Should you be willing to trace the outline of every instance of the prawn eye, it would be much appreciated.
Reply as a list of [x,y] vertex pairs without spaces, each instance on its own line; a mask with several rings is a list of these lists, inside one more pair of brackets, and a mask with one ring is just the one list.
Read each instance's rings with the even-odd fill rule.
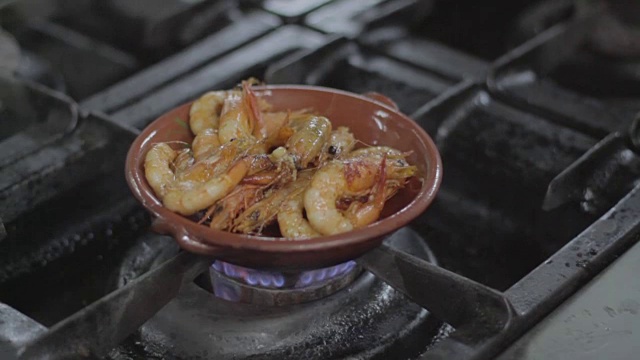
[[334,155],[338,152],[338,148],[336,146],[332,145],[328,148],[328,152],[330,155]]

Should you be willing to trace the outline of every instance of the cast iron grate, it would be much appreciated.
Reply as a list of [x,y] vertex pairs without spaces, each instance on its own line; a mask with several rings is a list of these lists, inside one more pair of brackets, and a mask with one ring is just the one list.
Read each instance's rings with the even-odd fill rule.
[[[640,172],[634,111],[601,98],[571,91],[545,78],[574,53],[589,19],[560,25],[542,33],[489,65],[485,62],[505,53],[495,34],[507,25],[496,21],[471,44],[463,42],[448,26],[464,25],[462,30],[473,32],[491,16],[490,6],[454,21],[463,7],[426,1],[310,2],[286,14],[276,1],[251,2],[250,9],[229,7],[238,17],[212,28],[212,36],[199,32],[183,45],[171,45],[180,51],[169,57],[161,50],[148,50],[164,60],[151,67],[126,44],[91,31],[75,19],[45,19],[24,31],[47,35],[38,46],[60,50],[73,43],[86,57],[88,43],[107,51],[88,55],[132,60],[111,62],[126,65],[92,85],[98,93],[80,104],[85,112],[100,111],[109,115],[77,114],[75,103],[55,91],[21,83],[20,88],[43,100],[37,108],[58,109],[55,117],[36,111],[25,125],[9,129],[0,146],[13,152],[3,160],[0,171],[3,226],[0,237],[0,313],[20,334],[0,326],[0,355],[104,356],[116,359],[140,357],[182,357],[186,353],[170,353],[171,336],[159,342],[156,327],[193,305],[194,299],[210,304],[211,296],[193,280],[210,266],[212,260],[177,251],[172,240],[147,233],[150,221],[129,194],[121,175],[124,155],[136,132],[159,114],[210,89],[228,87],[251,75],[273,82],[292,82],[333,86],[359,92],[375,90],[389,95],[437,140],[445,165],[445,179],[436,203],[417,221],[399,232],[398,237],[420,243],[410,234],[425,238],[439,260],[438,267],[411,252],[386,244],[356,260],[399,306],[383,313],[385,321],[399,321],[395,316],[417,319],[410,331],[395,333],[387,351],[409,358],[448,358],[483,359],[493,357],[635,242],[640,230],[640,192],[636,180]],[[321,344],[312,341],[269,353],[247,353],[258,357],[330,354],[332,350],[310,351]],[[357,330],[374,326],[367,315],[341,325],[349,335],[332,337],[336,342],[361,334]],[[359,345],[357,354],[340,347],[339,356],[383,357],[386,351]],[[219,302],[223,310],[238,311],[243,317],[256,309]],[[506,15],[524,7],[524,1],[516,1],[501,9]],[[155,19],[146,17],[130,26],[153,29]],[[155,48],[147,30],[139,40],[149,49]],[[67,93],[92,93],[93,89],[68,86]],[[326,301],[351,301],[344,290]],[[105,86],[145,66],[144,70],[110,87]],[[90,5],[76,9],[81,14],[94,11]],[[182,5],[187,13],[203,5]],[[214,330],[220,324],[203,319]],[[277,317],[268,327],[277,329]],[[34,136],[51,125],[53,130]]]

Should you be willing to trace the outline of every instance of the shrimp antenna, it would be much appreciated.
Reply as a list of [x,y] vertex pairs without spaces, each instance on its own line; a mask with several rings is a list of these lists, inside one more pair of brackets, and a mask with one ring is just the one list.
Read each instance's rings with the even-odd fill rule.
[[359,143],[367,147],[372,147],[375,146],[367,143],[365,143],[365,142],[358,139],[355,140],[356,144],[358,144]]
[[151,143],[154,145],[163,143],[170,144],[176,144],[185,146],[185,148],[191,148],[191,144],[188,144],[190,143],[184,141],[174,140],[175,141],[170,141]]

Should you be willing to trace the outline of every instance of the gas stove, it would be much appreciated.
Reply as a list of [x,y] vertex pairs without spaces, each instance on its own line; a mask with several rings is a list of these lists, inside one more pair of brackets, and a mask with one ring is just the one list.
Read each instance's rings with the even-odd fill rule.
[[[640,287],[632,281],[640,231],[640,91],[637,29],[630,25],[639,17],[638,8],[617,0],[579,1],[539,1],[333,0],[65,1],[39,2],[25,0],[0,8],[0,176],[0,359],[96,358],[101,359],[401,359],[576,358],[632,355],[634,326],[616,319],[639,312]],[[248,268],[182,252],[171,238],[153,233],[149,216],[131,195],[123,176],[125,154],[139,131],[161,114],[212,89],[228,88],[251,76],[273,84],[311,84],[363,93],[375,91],[386,95],[431,135],[441,152],[445,177],[435,203],[418,219],[387,238],[382,246],[361,257],[326,268],[279,271]],[[629,285],[615,296],[604,290],[623,280]],[[623,342],[612,352],[599,342],[610,342],[611,333]],[[549,334],[562,334],[562,345]]]

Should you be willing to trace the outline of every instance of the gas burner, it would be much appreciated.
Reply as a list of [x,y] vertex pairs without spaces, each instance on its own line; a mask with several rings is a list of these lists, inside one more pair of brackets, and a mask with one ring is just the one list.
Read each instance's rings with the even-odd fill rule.
[[640,31],[634,24],[640,17],[640,5],[636,2],[613,0],[597,0],[590,2],[575,2],[571,0],[547,0],[534,5],[522,15],[516,23],[514,43],[521,43],[557,23],[570,20],[590,11],[590,7],[603,5],[604,9],[600,14],[584,45],[562,64],[549,74],[558,84],[585,95],[597,97],[624,106],[626,102],[635,108],[640,97]]
[[[349,262],[323,269],[294,273],[280,273],[252,270],[226,263],[218,262],[211,266],[208,274],[203,274],[192,283],[186,284],[176,298],[140,328],[139,332],[113,352],[113,358],[149,358],[155,356],[166,358],[200,358],[231,359],[246,358],[277,359],[382,358],[413,358],[420,354],[430,341],[424,339],[437,339],[443,323],[429,315],[428,311],[415,304],[370,273],[359,269],[355,262]],[[177,252],[174,244],[159,236],[153,236],[133,248],[122,265],[121,276],[132,279]],[[435,257],[421,236],[409,228],[403,228],[391,236],[387,243],[399,249],[435,263]],[[215,277],[240,287],[249,301],[229,301],[215,289]],[[300,296],[305,297],[319,289],[324,289],[317,300],[300,303]],[[297,300],[295,304],[283,305],[283,296],[286,301]]]
[[345,263],[326,268],[297,272],[285,272],[263,271],[248,268],[219,261],[215,261],[210,268],[210,274],[213,292],[218,297],[229,301],[276,306],[281,306],[302,303],[317,300],[332,294],[340,290],[355,280],[361,271],[354,261],[349,261]]

